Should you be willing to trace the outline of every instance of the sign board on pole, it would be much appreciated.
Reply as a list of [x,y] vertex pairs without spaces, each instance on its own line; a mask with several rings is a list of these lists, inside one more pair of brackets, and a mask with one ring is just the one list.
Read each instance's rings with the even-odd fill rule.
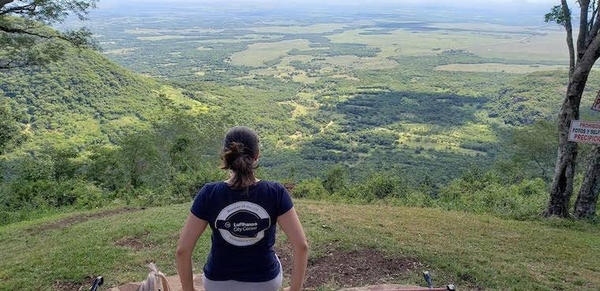
[[591,108],[591,109],[596,111],[600,111],[600,94],[599,94],[596,99],[594,103]]
[[600,122],[590,121],[572,120],[570,127],[568,140],[576,142],[587,143],[600,144]]

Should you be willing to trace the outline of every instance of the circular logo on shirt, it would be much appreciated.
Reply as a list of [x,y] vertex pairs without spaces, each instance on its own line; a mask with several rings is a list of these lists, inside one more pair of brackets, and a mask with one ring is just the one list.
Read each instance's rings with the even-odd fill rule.
[[249,246],[254,244],[261,240],[264,236],[264,231],[271,226],[271,222],[269,214],[264,208],[257,204],[246,201],[240,201],[227,206],[219,214],[216,219],[215,224],[224,240],[233,245],[238,246]]

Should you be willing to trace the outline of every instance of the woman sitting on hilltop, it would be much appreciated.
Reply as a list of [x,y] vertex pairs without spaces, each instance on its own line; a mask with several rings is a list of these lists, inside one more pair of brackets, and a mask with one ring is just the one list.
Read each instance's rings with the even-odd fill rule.
[[258,134],[246,127],[232,127],[225,136],[223,151],[221,155],[222,169],[232,170],[229,180],[206,184],[198,193],[191,208],[191,212],[181,232],[177,250],[177,265],[183,291],[194,291],[191,256],[197,242],[208,224],[212,230],[212,246],[203,270],[203,282],[206,291],[275,291],[281,289],[283,277],[281,264],[273,249],[277,222],[286,235],[293,248],[293,264],[290,291],[297,291],[302,289],[307,264],[308,246],[304,232],[288,192],[281,183],[258,180],[254,173],[259,157],[259,143]]

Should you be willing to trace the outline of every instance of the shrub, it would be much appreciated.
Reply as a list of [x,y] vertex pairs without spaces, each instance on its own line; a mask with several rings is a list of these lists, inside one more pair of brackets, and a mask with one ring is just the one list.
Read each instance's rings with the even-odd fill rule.
[[200,188],[207,183],[226,179],[226,173],[215,166],[211,164],[207,164],[195,171],[183,172],[175,174],[172,182],[171,193],[175,203],[185,202],[193,199]]
[[345,190],[347,186],[346,175],[347,177],[347,172],[345,168],[339,165],[337,165],[330,169],[326,172],[324,180],[321,182],[323,187],[331,194],[336,192]]
[[104,191],[95,185],[88,183],[84,181],[79,181],[70,189],[70,194],[76,198],[75,205],[78,208],[85,208],[89,209],[104,206],[108,202],[109,202],[107,198],[108,196]]
[[330,195],[324,187],[322,181],[318,178],[315,179],[303,180],[295,186],[293,193],[294,197],[300,198],[317,199],[322,199]]
[[[444,208],[448,209],[479,213],[491,213],[503,217],[517,219],[527,219],[536,217],[543,209],[546,199],[546,186],[543,180],[538,178],[533,180],[524,180],[520,184],[510,185],[503,184],[498,181],[488,181],[485,184],[480,181],[467,181],[463,179],[457,179],[441,189],[440,204]],[[478,185],[471,185],[474,183]]]
[[406,197],[409,190],[407,186],[399,177],[387,175],[382,173],[376,173],[371,176],[367,179],[363,185],[364,192],[371,193],[376,198],[380,199],[388,197]]

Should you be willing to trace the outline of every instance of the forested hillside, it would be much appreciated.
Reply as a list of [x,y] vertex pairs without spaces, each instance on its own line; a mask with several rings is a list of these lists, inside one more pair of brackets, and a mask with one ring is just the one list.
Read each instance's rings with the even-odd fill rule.
[[26,126],[25,133],[37,137],[30,139],[34,143],[42,141],[46,142],[45,137],[62,138],[77,144],[83,148],[88,145],[96,143],[105,143],[116,138],[129,126],[146,127],[149,120],[155,120],[160,108],[159,91],[160,87],[156,81],[138,75],[111,62],[97,53],[87,50],[72,49],[63,61],[43,67],[16,69],[0,73],[3,81],[0,85],[0,92],[12,102],[14,112],[19,114],[20,121]]
[[[453,200],[463,191],[452,184],[446,187],[441,181],[451,181],[465,172],[467,181],[488,180],[490,186],[499,185],[508,178],[482,176],[498,156],[511,158],[511,148],[500,149],[510,143],[512,126],[527,124],[537,118],[550,119],[555,101],[536,104],[536,95],[527,86],[528,82],[541,79],[557,85],[562,73],[535,73],[523,79],[509,78],[499,86],[487,88],[488,78],[478,75],[469,80],[474,88],[469,92],[459,90],[463,80],[443,72],[422,76],[422,82],[384,86],[382,80],[390,78],[411,78],[432,69],[445,55],[421,58],[422,66],[393,77],[391,72],[365,73],[359,77],[374,85],[357,87],[349,82],[340,82],[336,90],[323,95],[312,95],[306,100],[299,99],[297,93],[318,90],[318,84],[303,87],[289,86],[289,92],[249,87],[227,87],[215,82],[165,82],[138,75],[111,62],[96,52],[73,49],[64,60],[44,67],[2,72],[3,101],[20,129],[2,157],[1,213],[4,223],[67,207],[96,207],[107,203],[148,205],[187,201],[203,183],[223,177],[217,166],[218,145],[224,129],[235,124],[246,124],[257,128],[263,138],[263,151],[260,170],[262,175],[300,184],[296,192],[299,197],[323,198],[331,195],[369,201],[376,199],[407,199],[418,206]],[[510,191],[535,191],[534,204],[539,206],[544,189],[538,184],[528,182]],[[460,91],[431,92],[423,83],[442,82]],[[525,170],[520,179],[536,177],[539,165],[517,167]],[[508,215],[525,216],[532,210],[527,208]],[[526,146],[532,140],[524,140],[520,146]],[[550,87],[549,93],[554,95],[557,89]],[[518,111],[510,108],[520,103]],[[517,163],[507,166],[513,170]],[[469,203],[456,206],[460,209]]]
[[[0,195],[0,214],[3,224],[28,214],[26,210],[50,211],[62,207],[95,207],[109,201],[121,201],[138,198],[135,192],[150,184],[157,188],[171,186],[170,182],[178,178],[177,173],[204,166],[201,162],[203,155],[217,153],[212,132],[219,130],[221,118],[209,113],[207,105],[185,97],[175,88],[161,84],[155,80],[136,74],[113,63],[96,52],[72,48],[63,60],[46,66],[12,70],[0,72],[1,103],[5,113],[3,124],[12,136],[2,156],[2,183]],[[180,193],[186,198],[188,179],[181,178]],[[165,195],[162,202],[176,198]],[[152,195],[141,195],[152,200]]]

